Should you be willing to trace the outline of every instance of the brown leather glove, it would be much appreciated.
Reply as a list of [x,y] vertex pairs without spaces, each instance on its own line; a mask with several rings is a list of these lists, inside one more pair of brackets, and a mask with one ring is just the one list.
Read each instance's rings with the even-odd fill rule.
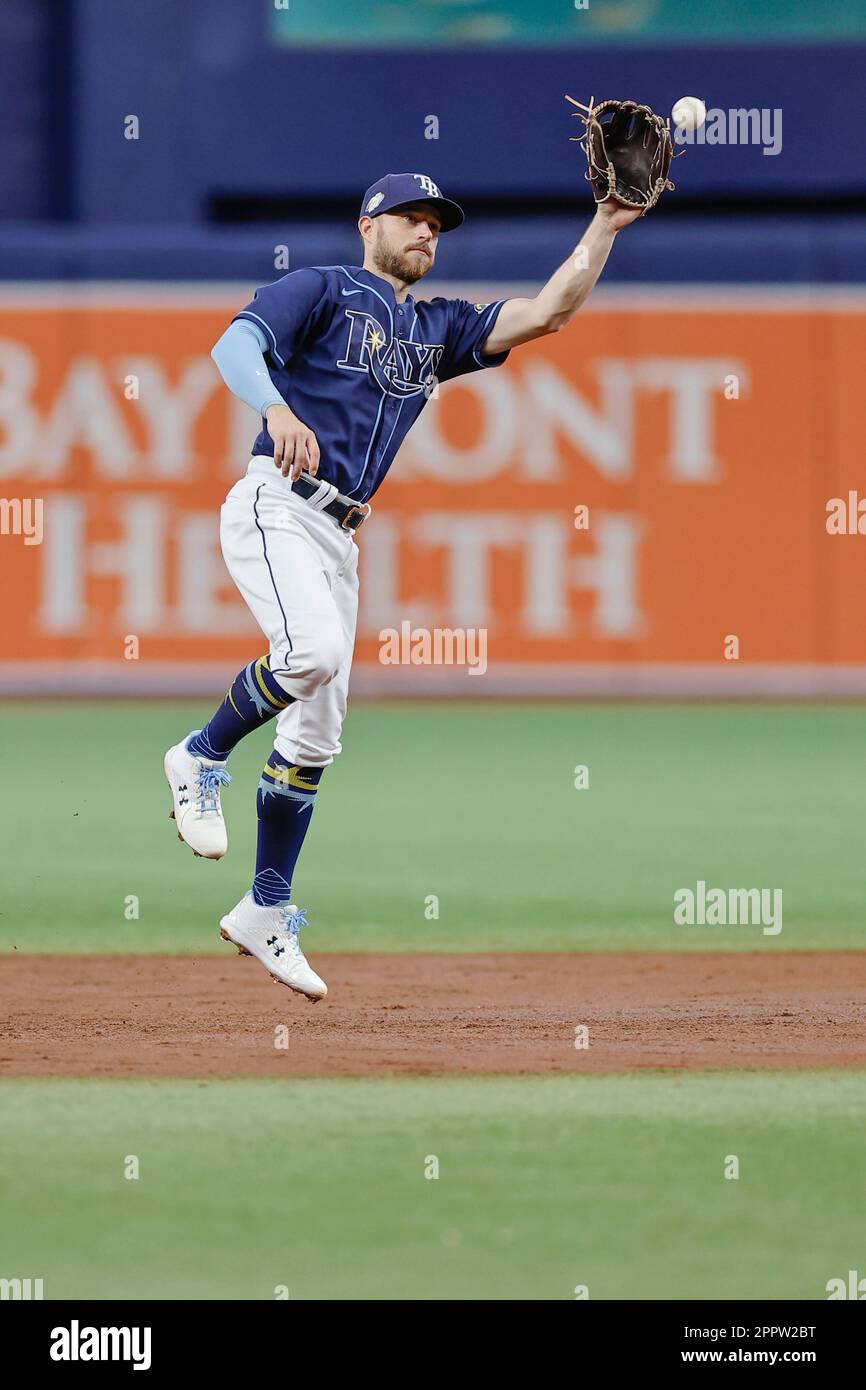
[[578,109],[574,114],[584,122],[584,133],[576,138],[587,156],[588,168],[586,176],[591,182],[595,201],[599,203],[611,197],[626,207],[640,208],[643,216],[656,204],[664,191],[675,187],[668,177],[673,151],[670,122],[654,113],[650,108],[630,100],[606,100],[586,106],[567,95],[567,98]]

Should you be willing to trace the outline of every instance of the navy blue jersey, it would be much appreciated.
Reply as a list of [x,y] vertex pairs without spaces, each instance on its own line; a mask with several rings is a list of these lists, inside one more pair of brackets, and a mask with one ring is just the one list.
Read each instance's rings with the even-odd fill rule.
[[[321,452],[319,476],[359,502],[368,501],[379,487],[411,425],[419,415],[436,383],[506,361],[507,352],[485,357],[480,352],[505,300],[485,305],[441,298],[417,302],[409,295],[398,305],[392,285],[366,269],[349,265],[300,269],[258,290],[253,301],[234,317],[257,323],[271,345],[265,357],[272,383],[296,415],[315,432]],[[264,422],[251,452],[272,457],[275,449]]]

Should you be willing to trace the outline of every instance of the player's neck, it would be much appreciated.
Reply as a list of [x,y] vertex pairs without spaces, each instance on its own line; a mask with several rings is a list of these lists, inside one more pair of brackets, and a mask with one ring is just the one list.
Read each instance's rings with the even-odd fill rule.
[[365,261],[362,268],[379,279],[389,284],[393,289],[397,303],[402,304],[406,299],[409,289],[409,284],[389,274],[383,272],[373,265],[369,264]]

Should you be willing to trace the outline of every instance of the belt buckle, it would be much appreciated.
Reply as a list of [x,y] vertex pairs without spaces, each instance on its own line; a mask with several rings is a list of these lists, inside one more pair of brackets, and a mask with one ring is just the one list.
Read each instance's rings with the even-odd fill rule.
[[[342,529],[351,530],[357,530],[370,513],[371,508],[368,502],[364,504],[353,504],[347,511],[340,524]],[[359,513],[360,519],[354,527],[349,524],[354,513]]]

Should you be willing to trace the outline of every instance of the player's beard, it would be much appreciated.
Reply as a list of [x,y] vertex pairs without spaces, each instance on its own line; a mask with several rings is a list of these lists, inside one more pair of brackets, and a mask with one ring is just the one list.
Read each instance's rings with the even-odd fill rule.
[[413,284],[422,278],[432,267],[434,257],[417,252],[406,253],[398,249],[381,233],[374,247],[373,258],[377,270],[383,274],[392,276],[406,284]]

